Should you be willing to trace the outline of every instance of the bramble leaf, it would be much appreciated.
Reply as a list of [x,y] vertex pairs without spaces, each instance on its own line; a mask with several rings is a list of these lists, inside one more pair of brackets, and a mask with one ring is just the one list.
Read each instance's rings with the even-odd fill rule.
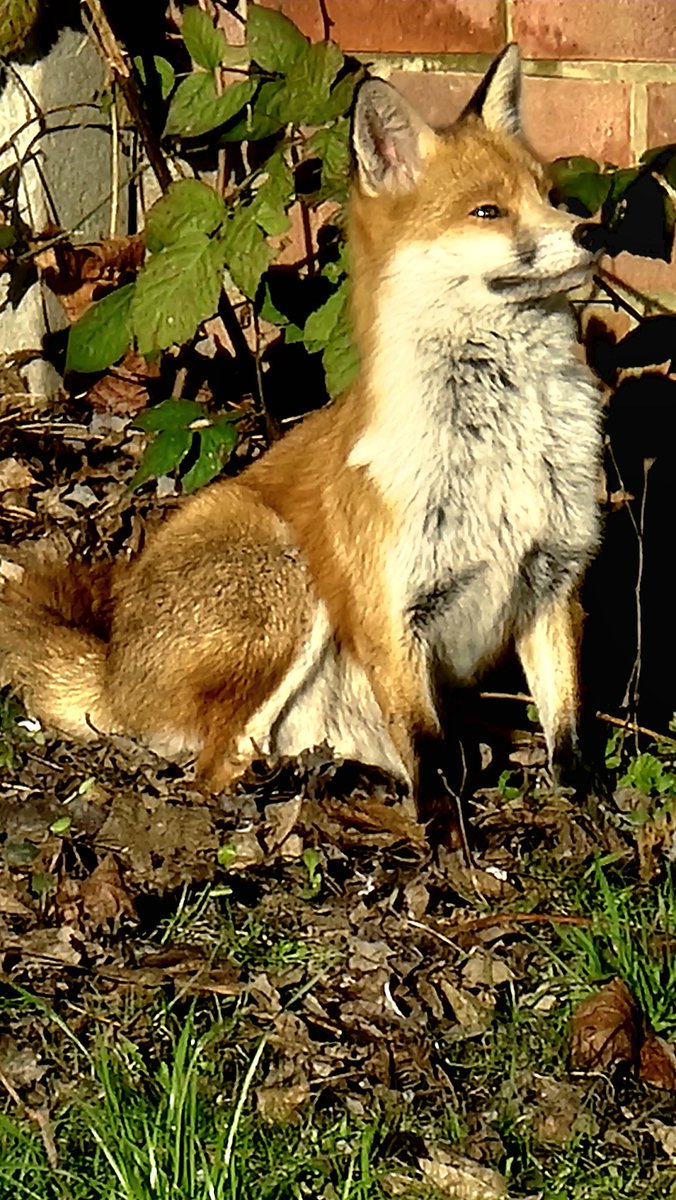
[[185,179],[172,183],[165,194],[152,206],[147,215],[145,235],[148,250],[155,253],[177,241],[187,233],[214,233],[226,218],[227,210],[223,200],[213,188],[195,179]]
[[254,298],[262,276],[274,256],[273,250],[266,242],[264,233],[250,216],[247,208],[242,207],[237,210],[226,226],[221,242],[227,268],[236,286],[249,298]]
[[267,177],[257,190],[248,211],[267,235],[277,235],[286,231],[290,223],[285,210],[294,198],[294,183],[293,174],[282,153],[275,153],[270,158],[264,168]]
[[134,489],[151,478],[166,474],[175,469],[185,456],[190,448],[194,436],[192,431],[185,429],[168,429],[159,433],[146,449],[139,467],[130,483],[130,487]]
[[252,97],[257,87],[256,81],[251,79],[230,85],[221,95],[217,94],[214,76],[201,72],[194,72],[180,83],[171,101],[164,133],[168,135],[196,137],[215,129],[233,119],[244,107]]
[[330,340],[324,350],[322,360],[327,390],[332,397],[337,396],[348,388],[354,380],[359,366],[359,357],[352,336],[350,325],[345,312],[334,327]]
[[[159,80],[161,98],[166,100],[173,88],[175,83],[175,72],[171,62],[160,56],[153,56],[152,61]],[[134,64],[143,85],[147,86],[148,81],[147,78],[146,65],[142,57],[140,56],[134,58]]]
[[185,7],[181,31],[187,49],[194,62],[208,70],[213,71],[218,67],[224,56],[227,46],[226,40],[222,32],[214,27],[210,18],[203,10],[197,7]]
[[592,159],[582,156],[574,156],[569,158],[559,159],[550,165],[550,170],[554,183],[554,191],[559,202],[566,204],[574,202],[584,210],[585,214],[591,216],[601,208],[607,198],[612,186],[612,175],[600,172],[599,165]]
[[201,233],[190,233],[153,256],[138,278],[131,308],[131,323],[140,353],[147,354],[191,338],[200,322],[213,314],[217,307],[222,284],[224,252],[221,242]]
[[247,14],[247,40],[250,56],[264,71],[285,74],[308,48],[308,41],[292,22],[281,13],[255,4],[249,4]]
[[247,105],[246,111],[241,118],[220,133],[220,140],[224,142],[255,141],[272,136],[282,129],[284,123],[278,115],[279,98],[285,89],[285,81],[276,80],[263,83],[251,105]]
[[205,411],[204,406],[196,401],[180,398],[169,398],[137,414],[133,422],[134,426],[139,428],[146,432],[159,432],[169,429],[187,429],[191,423],[205,417]]
[[303,336],[303,342],[310,353],[324,348],[330,340],[334,329],[345,311],[347,300],[347,291],[345,283],[335,291],[324,304],[309,315],[305,324]]
[[123,357],[132,342],[132,328],[130,318],[130,307],[134,296],[136,284],[131,282],[93,304],[70,329],[66,357],[66,369],[86,373],[98,372],[108,367]]
[[332,43],[324,42],[310,45],[305,54],[299,57],[287,74],[285,91],[281,92],[276,105],[276,110],[283,124],[307,125],[320,124],[330,118],[326,115],[330,105],[331,86],[344,61],[341,51]]
[[198,459],[182,479],[182,491],[188,493],[194,491],[208,482],[217,475],[237,443],[237,432],[235,426],[229,421],[224,419],[198,431],[200,449]]

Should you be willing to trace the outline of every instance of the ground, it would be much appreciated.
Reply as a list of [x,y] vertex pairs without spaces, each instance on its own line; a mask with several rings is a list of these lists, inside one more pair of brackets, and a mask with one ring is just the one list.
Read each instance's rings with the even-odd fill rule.
[[[192,766],[168,763],[119,738],[82,749],[34,725],[5,691],[0,745],[0,1196],[92,1200],[102,1196],[364,1200],[386,1196],[603,1200],[628,1196],[660,1200],[676,1194],[676,961],[676,894],[672,880],[675,742],[616,737],[608,750],[607,793],[591,797],[551,791],[538,773],[539,739],[524,710],[525,743],[510,756],[486,743],[484,786],[463,801],[464,846],[456,851],[433,845],[389,780],[335,767],[321,747],[299,763],[262,767],[229,796],[209,797],[195,784]],[[5,563],[20,561],[28,543],[41,539],[58,553],[135,549],[160,510],[176,503],[170,488],[127,489],[142,446],[123,418],[39,403],[15,392],[0,416],[0,513]]]

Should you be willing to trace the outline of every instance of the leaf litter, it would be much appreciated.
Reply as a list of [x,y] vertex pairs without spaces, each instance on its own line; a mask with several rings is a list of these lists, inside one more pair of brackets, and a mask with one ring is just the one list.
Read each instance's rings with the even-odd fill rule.
[[[637,878],[654,883],[671,853],[671,821],[659,828],[626,822],[627,800],[589,806],[532,786],[510,799],[499,786],[485,786],[464,802],[471,852],[432,845],[406,799],[385,776],[335,764],[321,746],[292,762],[258,765],[230,796],[210,796],[195,783],[193,764],[168,762],[125,738],[111,738],[84,749],[16,715],[11,737],[0,741],[0,988],[5,998],[0,1033],[0,1092],[35,1122],[51,1162],[58,1151],[51,1118],[75,1088],[70,1057],[49,1021],[50,1010],[92,1044],[101,1021],[123,1031],[131,1010],[135,1037],[153,1042],[151,1007],[161,995],[177,1004],[236,1005],[236,1042],[266,1035],[268,1043],[251,1098],[261,1121],[271,1125],[299,1122],[312,1104],[340,1105],[365,1118],[376,1110],[415,1114],[419,1132],[400,1135],[399,1168],[382,1177],[384,1194],[489,1199],[508,1195],[510,1144],[505,1122],[522,1127],[545,1174],[554,1150],[581,1138],[633,1161],[639,1150],[647,1172],[676,1168],[676,1059],[670,1038],[652,1030],[625,980],[605,978],[576,1005],[570,978],[556,974],[557,922],[586,929],[590,918],[567,909],[560,881],[581,876],[599,853],[635,864]],[[146,531],[177,498],[127,489],[140,456],[139,436],[130,426],[135,403],[112,396],[110,403],[91,397],[83,406],[64,396],[48,409],[15,394],[0,413],[0,575],[9,579],[34,557],[88,552],[103,557],[139,549]],[[460,1125],[451,1139],[444,1113],[458,1112]],[[537,767],[525,766],[525,778],[537,782]]]

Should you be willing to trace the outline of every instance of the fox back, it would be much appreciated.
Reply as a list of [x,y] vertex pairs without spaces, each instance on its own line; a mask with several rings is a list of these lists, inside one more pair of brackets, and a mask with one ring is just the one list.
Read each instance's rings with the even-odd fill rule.
[[[362,366],[356,384],[335,403],[309,417],[237,479],[220,481],[189,501],[150,541],[113,589],[109,632],[99,638],[83,627],[82,664],[104,728],[133,733],[163,747],[194,750],[212,787],[227,786],[257,753],[290,753],[325,742],[337,755],[388,768],[410,784],[423,810],[439,801],[447,747],[443,696],[453,687],[470,683],[514,643],[538,706],[553,768],[577,757],[577,587],[599,537],[596,498],[600,441],[597,389],[578,352],[566,291],[587,279],[592,258],[573,218],[550,207],[546,173],[521,136],[519,51],[509,46],[491,68],[467,109],[450,129],[435,133],[386,82],[369,80],[359,90],[353,122],[355,177],[349,212],[354,328]],[[67,723],[50,698],[59,692],[59,654],[31,648],[25,613],[0,634],[0,648],[38,716],[91,730],[91,715],[78,710]],[[24,593],[37,630],[46,620],[35,583],[27,578]],[[48,623],[55,640],[60,618],[51,608]]]

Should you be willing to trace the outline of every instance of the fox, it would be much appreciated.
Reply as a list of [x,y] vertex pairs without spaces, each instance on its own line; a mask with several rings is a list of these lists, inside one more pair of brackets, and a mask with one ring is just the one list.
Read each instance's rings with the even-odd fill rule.
[[166,756],[194,755],[199,776],[215,793],[231,788],[256,759],[289,756],[326,744],[336,758],[381,769],[402,782],[422,814],[447,801],[448,698],[473,685],[509,650],[517,652],[539,715],[553,778],[564,778],[580,759],[579,708],[580,583],[599,542],[600,398],[594,377],[581,356],[567,291],[588,281],[598,249],[594,227],[551,205],[547,172],[523,135],[519,47],[510,43],[494,62],[455,122],[434,130],[386,80],[368,77],[357,90],[351,128],[353,171],[348,217],[353,329],[360,365],[355,382],[340,397],[308,415],[238,475],[217,480],[181,504],[131,560],[94,566],[75,561],[7,584],[0,605],[0,673],[39,720],[78,740],[119,733],[143,741]]

